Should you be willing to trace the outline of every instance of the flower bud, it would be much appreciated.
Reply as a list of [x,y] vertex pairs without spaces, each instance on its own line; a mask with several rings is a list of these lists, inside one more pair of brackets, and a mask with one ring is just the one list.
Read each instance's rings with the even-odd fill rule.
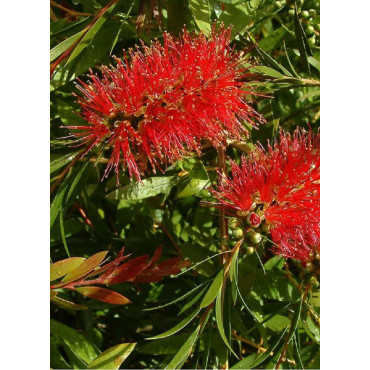
[[262,237],[260,233],[252,233],[249,238],[252,243],[256,245],[260,243],[262,239]]
[[234,229],[240,227],[240,225],[239,220],[235,218],[231,218],[228,224],[230,228]]
[[313,18],[317,17],[316,16],[316,10],[314,9],[309,9],[309,11],[308,11],[310,16]]
[[242,229],[240,228],[235,228],[237,229],[233,230],[232,235],[235,239],[242,239],[244,234]]
[[310,35],[314,33],[314,27],[310,25],[310,26],[307,27],[306,30],[307,35]]
[[246,254],[248,255],[252,255],[254,253],[255,249],[253,246],[248,246],[246,249]]
[[252,212],[248,215],[247,219],[247,223],[252,227],[255,228],[259,226],[261,222],[261,219],[259,215],[253,212]]
[[247,211],[243,210],[245,211],[239,210],[237,212],[237,216],[241,217],[245,217],[248,216],[249,212],[250,211]]
[[302,18],[307,19],[308,19],[310,15],[308,11],[306,10],[302,11],[301,14]]

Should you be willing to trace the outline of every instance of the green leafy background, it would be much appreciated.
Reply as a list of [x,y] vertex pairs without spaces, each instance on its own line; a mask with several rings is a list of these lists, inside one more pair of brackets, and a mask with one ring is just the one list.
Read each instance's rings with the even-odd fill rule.
[[[256,97],[256,109],[265,116],[267,123],[251,133],[250,144],[274,138],[281,127],[291,132],[297,125],[318,131],[320,120],[320,22],[318,1],[228,0],[166,0],[102,1],[75,0],[51,3],[51,59],[52,65],[73,45],[73,50],[57,64],[51,79],[51,186],[55,186],[51,198],[51,261],[55,262],[70,256],[87,257],[101,251],[108,251],[114,257],[124,245],[126,252],[135,255],[152,254],[160,244],[163,248],[163,259],[183,255],[198,264],[189,271],[156,283],[134,285],[127,283],[119,284],[116,290],[129,298],[132,304],[117,306],[87,299],[73,292],[61,292],[60,297],[87,306],[90,310],[75,311],[51,304],[51,368],[222,368],[274,368],[284,348],[286,359],[279,368],[319,368],[319,283],[300,264],[289,262],[290,276],[288,280],[284,260],[269,253],[269,241],[264,240],[255,254],[236,253],[233,268],[233,281],[226,289],[222,316],[219,296],[222,283],[222,267],[220,257],[208,259],[219,252],[219,220],[217,208],[200,206],[200,200],[213,202],[206,188],[216,180],[217,152],[212,149],[205,151],[201,158],[193,157],[174,164],[162,175],[149,174],[142,184],[132,184],[127,176],[120,174],[120,188],[116,188],[115,175],[101,182],[106,159],[93,152],[82,158],[64,126],[77,125],[83,121],[76,113],[79,109],[74,96],[76,78],[84,80],[89,69],[98,72],[100,65],[113,63],[112,56],[123,57],[123,50],[138,44],[140,39],[148,44],[154,38],[161,40],[163,29],[177,36],[184,24],[191,31],[208,33],[213,22],[233,25],[232,42],[236,49],[248,50],[248,61],[259,76],[258,91],[266,97]],[[204,327],[200,327],[199,310],[214,301],[215,309],[210,311]],[[238,160],[242,152],[234,147],[229,147],[226,154]],[[311,286],[305,299],[296,284]],[[165,304],[182,297],[169,306]],[[158,335],[160,339],[147,340]]]

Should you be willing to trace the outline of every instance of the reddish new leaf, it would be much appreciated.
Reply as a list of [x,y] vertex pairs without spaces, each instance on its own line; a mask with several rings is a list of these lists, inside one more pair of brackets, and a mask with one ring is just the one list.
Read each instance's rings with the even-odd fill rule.
[[146,270],[141,273],[134,279],[132,281],[139,283],[157,282],[162,280],[162,277],[167,276],[174,275],[179,273],[183,267],[188,267],[192,262],[188,260],[183,261],[180,257],[175,257],[162,262],[156,266]]
[[112,304],[124,305],[130,303],[131,303],[131,301],[122,295],[114,291],[105,288],[97,287],[77,287],[79,288],[75,288],[75,291],[87,297],[104,302]]
[[129,280],[133,278],[145,269],[148,256],[144,255],[133,259],[121,265],[114,270],[110,275],[106,274],[102,277],[102,284],[118,284]]

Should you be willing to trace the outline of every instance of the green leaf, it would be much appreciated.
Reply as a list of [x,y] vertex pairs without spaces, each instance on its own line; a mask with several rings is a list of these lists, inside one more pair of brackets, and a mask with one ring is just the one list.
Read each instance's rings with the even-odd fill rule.
[[231,352],[239,359],[239,358],[232,348],[226,337],[223,322],[221,301],[222,299],[222,291],[220,290],[217,295],[216,302],[215,315],[216,313],[216,320],[219,332],[222,339]]
[[118,369],[123,362],[130,354],[133,350],[137,343],[123,343],[112,347],[108,349],[102,353],[98,356],[89,364],[88,369]]
[[252,365],[256,359],[258,355],[259,354],[253,354],[249,356],[248,356],[242,360],[231,367],[231,369],[250,369]]
[[63,209],[64,202],[68,188],[68,184],[69,180],[68,177],[62,184],[58,190],[58,191],[53,200],[50,209],[50,227],[52,227],[61,210]]
[[310,64],[319,71],[320,71],[320,61],[319,61],[313,57],[312,56],[308,56],[308,60],[309,64]]
[[225,270],[221,269],[215,278],[207,292],[200,305],[201,308],[206,307],[212,303],[216,297],[221,288],[223,283],[224,271]]
[[199,325],[194,332],[190,335],[186,341],[175,355],[168,365],[164,368],[167,369],[174,369],[178,368],[179,365],[185,361],[190,354],[192,350],[192,348],[198,337],[198,335],[200,331],[201,326]]
[[277,348],[282,341],[288,329],[288,326],[271,344],[265,352],[255,360],[255,361],[251,366],[251,368],[255,368],[257,366],[261,364],[267,359],[269,358],[271,353]]
[[205,34],[209,34],[211,31],[211,26],[209,8],[208,0],[189,0],[189,6],[193,14],[196,23],[200,30],[204,32]]
[[191,322],[201,309],[202,308],[198,308],[192,312],[188,317],[183,320],[178,324],[174,327],[163,333],[155,336],[154,337],[146,338],[149,340],[159,339],[167,337],[172,335],[176,333],[182,329]]
[[208,369],[208,363],[211,346],[212,340],[212,326],[211,324],[208,330],[208,333],[206,341],[205,351],[204,351],[202,364],[204,369]]
[[257,72],[262,73],[275,78],[284,78],[285,76],[279,72],[269,67],[265,66],[255,66],[257,67],[250,68],[251,72]]
[[140,349],[140,353],[159,355],[163,355],[176,354],[181,346],[183,345],[188,338],[189,333],[183,333],[161,339],[155,340],[141,346]]
[[180,182],[179,188],[175,197],[175,199],[183,198],[197,194],[200,191],[210,183],[210,180],[207,172],[204,167],[204,166],[201,162],[197,162],[186,178],[181,184]]
[[[104,59],[108,62],[108,57],[117,31],[121,23],[122,28],[125,24],[118,21],[109,20],[111,21],[105,23],[94,37],[79,61],[75,71],[76,77],[87,71],[101,62],[105,63]],[[130,34],[126,26],[124,29],[125,31],[124,35],[128,37]]]
[[75,176],[71,185],[68,192],[66,200],[68,202],[69,199],[74,199],[80,188],[87,179],[87,176],[85,176],[85,173],[89,165],[89,162],[87,161],[78,172]]
[[238,33],[244,33],[245,29],[247,29],[253,19],[255,15],[255,10],[246,6],[245,1],[230,1],[224,4],[222,12],[218,19],[219,22],[223,22],[226,26],[232,24],[231,36],[232,40]]
[[63,244],[67,255],[70,257],[70,254],[66,239],[66,237],[64,227],[63,210],[64,209],[61,209],[59,214],[60,226],[60,232],[62,239]]
[[258,42],[259,47],[265,51],[269,52],[273,50],[278,44],[281,44],[281,41],[284,37],[287,31],[284,27],[281,27],[269,33],[267,37],[263,38],[262,40]]
[[100,265],[101,263],[104,259],[108,252],[109,251],[102,251],[90,257],[82,262],[75,270],[71,272],[62,279],[62,282],[65,283],[73,281],[83,277]]
[[301,357],[300,353],[299,340],[299,335],[297,330],[293,337],[294,351],[294,355],[296,360],[297,360],[299,368],[302,369],[304,369],[304,366]]
[[299,101],[306,99],[311,97],[320,96],[320,92],[319,90],[315,90],[301,96],[298,100]]
[[50,62],[54,61],[56,59],[62,54],[70,47],[83,35],[84,31],[80,31],[80,32],[68,38],[53,48],[50,52]]
[[55,320],[51,319],[50,324],[50,330],[52,334],[62,340],[63,344],[65,345],[75,354],[83,361],[88,364],[99,355],[99,353],[93,344],[82,334],[75,330]]
[[64,309],[75,310],[86,310],[89,308],[86,306],[77,304],[66,300],[59,297],[54,297],[51,302],[55,303],[56,304],[60,307]]
[[61,168],[74,159],[79,153],[80,152],[75,152],[77,153],[71,153],[60,157],[50,163],[50,173],[53,173]]
[[74,59],[87,47],[98,32],[110,15],[115,7],[116,4],[113,4],[110,8],[105,11],[93,25],[86,33],[70,55],[66,63],[66,65],[68,64]]
[[70,369],[71,367],[67,363],[57,348],[52,340],[50,342],[50,364],[53,368],[62,369]]
[[62,122],[64,126],[84,126],[87,124],[85,120],[79,115],[75,112],[76,107],[72,105],[68,102],[63,99],[57,99],[57,108],[60,119]]
[[284,328],[288,327],[291,321],[288,317],[280,315],[276,314],[278,315],[276,315],[266,322],[266,327],[276,332],[281,332]]
[[298,297],[299,293],[298,289],[287,279],[286,279],[284,271],[281,270],[275,267],[271,270],[267,271],[265,276],[262,271],[258,271],[256,275],[255,283],[254,288],[255,292],[262,297],[279,301],[290,301]]
[[87,297],[107,303],[111,304],[122,305],[128,304],[132,302],[124,296],[114,291],[100,287],[90,286],[88,287],[80,287],[73,289],[83,295]]
[[82,257],[71,257],[57,262],[50,265],[50,281],[53,281],[66,275],[76,269],[85,260],[86,259]]
[[170,188],[176,184],[177,180],[177,176],[165,176],[161,177],[153,177],[142,180],[142,182],[137,182],[119,188],[107,195],[107,198],[114,199],[139,200],[143,199],[157,195],[161,193],[166,193]]
[[306,71],[310,74],[310,66],[308,60],[308,54],[312,55],[312,54],[309,48],[305,33],[299,18],[296,3],[295,5],[295,10],[294,21],[296,38],[298,49],[299,49],[302,63]]
[[180,311],[178,315],[180,315],[184,312],[189,308],[195,304],[204,294],[205,290],[206,292],[207,287],[204,287],[198,294],[193,297],[190,301],[183,305],[183,306]]
[[144,309],[143,311],[150,311],[155,310],[166,307],[170,305],[174,304],[184,299],[191,294],[199,289],[204,285],[208,283],[208,281],[205,282],[197,286],[193,289],[189,291],[182,296],[181,296],[170,302],[163,305],[151,308]]

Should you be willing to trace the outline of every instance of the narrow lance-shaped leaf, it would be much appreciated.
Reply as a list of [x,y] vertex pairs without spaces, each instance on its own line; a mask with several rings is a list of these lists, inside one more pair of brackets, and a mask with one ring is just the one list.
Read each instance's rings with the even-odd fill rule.
[[222,286],[223,280],[224,270],[222,269],[217,275],[214,280],[207,292],[200,305],[201,308],[206,307],[213,302],[216,297]]
[[77,304],[61,298],[59,297],[54,297],[52,300],[53,303],[64,309],[77,310],[86,310],[89,308],[86,306]]
[[101,264],[108,252],[109,251],[103,251],[98,253],[83,261],[75,270],[71,272],[63,278],[62,282],[64,283],[73,281],[83,277]]
[[76,269],[85,260],[86,259],[82,257],[71,257],[57,262],[50,265],[50,281],[52,281],[62,277],[66,275]]
[[252,369],[261,364],[268,358],[279,345],[282,341],[288,329],[288,327],[284,329],[284,330],[271,344],[268,348],[261,356],[257,358],[253,364],[251,365],[251,369]]
[[89,364],[88,369],[119,369],[124,360],[128,357],[133,350],[137,343],[123,343],[112,347],[108,349],[102,353],[97,357]]
[[145,179],[140,182],[133,183],[119,188],[107,195],[107,198],[116,199],[137,200],[144,199],[150,197],[155,196],[161,193],[166,193],[170,188],[176,184],[177,180],[177,176],[163,176],[161,177],[153,177]]
[[302,62],[304,67],[309,74],[310,74],[310,66],[308,60],[308,54],[312,54],[309,48],[303,28],[298,16],[298,12],[296,4],[295,5],[295,14],[294,19],[296,38]]
[[81,40],[74,49],[67,62],[66,61],[66,65],[70,63],[75,57],[80,54],[82,50],[84,50],[94,37],[108,18],[114,8],[116,4],[113,4],[110,8],[105,11],[95,22],[91,27],[86,33]]
[[221,303],[222,305],[221,299],[222,295],[222,291],[219,291],[219,292],[216,299],[216,307],[215,311],[216,315],[216,320],[220,335],[226,345],[229,349],[235,356],[235,357],[239,358],[232,348],[226,337],[223,322],[222,308]]
[[57,337],[77,355],[83,361],[88,364],[97,357],[99,353],[93,343],[82,334],[76,330],[69,327],[51,318],[50,325],[50,329],[51,333]]
[[174,369],[178,368],[179,365],[185,361],[190,354],[193,346],[197,339],[201,326],[200,328],[200,324],[196,329],[188,338],[170,362],[165,368],[166,369]]
[[149,340],[158,339],[167,337],[176,333],[182,329],[191,322],[201,309],[202,308],[197,308],[196,310],[191,313],[188,317],[183,320],[178,324],[174,327],[163,333],[155,336],[154,337],[146,338]]
[[132,302],[122,295],[114,291],[104,288],[92,286],[87,287],[80,287],[73,289],[83,295],[87,297],[107,303],[120,305],[124,305]]

